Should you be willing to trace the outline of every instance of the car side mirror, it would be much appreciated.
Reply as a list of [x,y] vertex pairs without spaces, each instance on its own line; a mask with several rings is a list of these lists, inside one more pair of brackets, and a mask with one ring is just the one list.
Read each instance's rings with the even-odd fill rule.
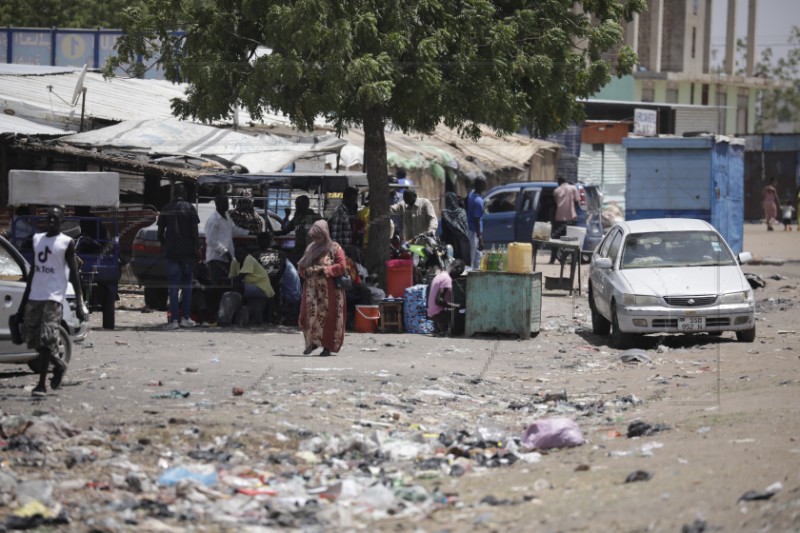
[[740,252],[737,257],[739,264],[745,264],[752,260],[752,254],[749,252]]
[[604,269],[611,269],[613,265],[612,260],[607,257],[596,257],[593,259],[593,263],[597,268]]

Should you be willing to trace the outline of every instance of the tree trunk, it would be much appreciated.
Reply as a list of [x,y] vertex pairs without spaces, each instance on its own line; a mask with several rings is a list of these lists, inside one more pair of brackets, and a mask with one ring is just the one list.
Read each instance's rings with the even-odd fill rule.
[[388,258],[390,234],[389,214],[390,198],[389,182],[388,177],[386,144],[384,132],[385,118],[380,111],[372,109],[365,112],[363,124],[365,138],[364,143],[364,160],[366,168],[369,190],[370,219],[369,224],[369,240],[366,255],[366,266],[368,270],[379,274],[379,279],[384,280],[384,262]]

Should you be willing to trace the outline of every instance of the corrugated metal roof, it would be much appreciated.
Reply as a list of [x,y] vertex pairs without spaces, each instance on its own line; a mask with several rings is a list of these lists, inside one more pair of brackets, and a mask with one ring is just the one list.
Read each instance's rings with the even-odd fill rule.
[[18,117],[0,113],[0,134],[7,133],[26,135],[63,135],[73,133],[62,129],[52,127],[44,125]]
[[[432,135],[406,135],[399,132],[385,131],[387,150],[392,160],[417,161],[425,167],[429,161],[438,161],[445,165],[457,168],[463,173],[479,175],[486,172],[492,173],[507,169],[524,170],[538,151],[545,150],[559,151],[562,147],[558,144],[521,135],[513,134],[500,138],[489,128],[482,127],[482,137],[476,141],[459,136],[457,132],[441,125],[436,127]],[[346,149],[342,151],[342,163],[347,167],[363,164],[363,150],[364,142],[363,131],[357,128],[351,128],[344,136],[350,143]]]
[[8,63],[0,63],[0,75],[42,75],[59,74],[80,71],[82,68],[70,66],[55,66],[35,65]]
[[[170,99],[183,97],[184,86],[172,84],[166,81],[123,78],[104,79],[100,73],[87,72],[83,84],[85,90],[85,117],[112,121],[172,118]],[[69,129],[75,130],[80,123],[82,103],[80,96],[75,105],[71,105],[82,72],[78,69],[73,71],[59,74],[29,75],[0,75],[0,111],[11,110],[18,116],[43,121]]]
[[292,142],[276,136],[263,134],[254,136],[227,129],[212,127],[171,118],[158,120],[128,121],[112,126],[70,136],[62,141],[76,147],[101,149],[106,148],[155,155],[188,155],[202,157],[214,156],[245,167],[251,174],[278,172],[290,165],[296,160],[337,152],[345,145],[346,141],[330,136],[315,143]]

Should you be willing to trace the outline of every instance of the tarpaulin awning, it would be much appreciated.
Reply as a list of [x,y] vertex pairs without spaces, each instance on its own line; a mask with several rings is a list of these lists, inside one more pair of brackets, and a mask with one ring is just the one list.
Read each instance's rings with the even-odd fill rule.
[[61,141],[76,147],[101,150],[110,148],[132,152],[146,153],[155,156],[163,155],[208,157],[226,160],[230,166],[238,165],[249,174],[261,174],[278,173],[299,159],[307,159],[327,154],[337,154],[347,142],[331,135],[320,138],[315,142],[293,142],[284,138],[269,134],[250,135],[229,129],[212,127],[175,119],[159,119],[157,120],[127,121],[116,125],[70,136]]
[[279,173],[258,175],[246,174],[221,174],[201,176],[198,180],[198,185],[227,185],[246,188],[266,187],[273,188],[291,188],[302,189],[310,191],[319,189],[326,192],[341,192],[349,186],[358,187],[367,187],[367,175],[363,173],[339,173],[327,172],[325,173]]

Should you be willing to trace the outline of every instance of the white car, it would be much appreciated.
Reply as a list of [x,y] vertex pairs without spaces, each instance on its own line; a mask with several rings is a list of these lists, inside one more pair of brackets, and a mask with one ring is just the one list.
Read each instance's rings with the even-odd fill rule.
[[[0,300],[2,304],[0,308],[0,363],[10,363],[14,364],[25,363],[36,373],[39,369],[38,354],[24,345],[13,345],[9,328],[9,316],[17,312],[25,289],[29,266],[20,253],[4,238],[0,237]],[[75,295],[70,283],[63,309],[59,340],[59,357],[68,363],[71,357],[73,342],[83,341],[87,333],[88,323],[79,321],[75,313]]]
[[672,218],[620,222],[611,228],[592,256],[588,295],[594,334],[611,335],[611,344],[618,348],[629,348],[639,334],[668,333],[698,333],[719,334],[725,331],[734,331],[740,342],[753,342],[756,335],[755,304],[752,290],[728,244],[710,224],[701,220]]

